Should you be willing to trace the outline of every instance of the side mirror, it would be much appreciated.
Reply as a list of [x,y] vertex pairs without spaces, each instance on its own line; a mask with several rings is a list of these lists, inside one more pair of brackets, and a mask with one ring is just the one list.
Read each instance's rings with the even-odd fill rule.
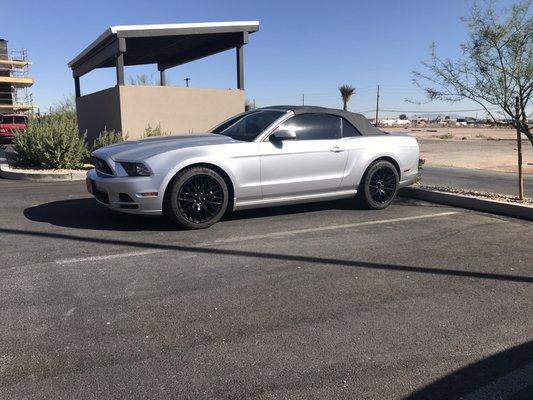
[[293,131],[282,129],[278,130],[271,135],[270,136],[270,140],[273,141],[293,140],[296,139],[296,133]]

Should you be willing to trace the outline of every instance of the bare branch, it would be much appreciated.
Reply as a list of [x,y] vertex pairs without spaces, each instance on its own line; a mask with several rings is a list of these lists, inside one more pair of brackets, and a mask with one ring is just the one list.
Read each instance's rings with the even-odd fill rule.
[[[495,11],[493,3],[489,3],[484,10],[475,3],[469,17],[463,19],[469,30],[469,41],[461,45],[462,57],[455,60],[439,58],[435,44],[431,46],[430,61],[422,62],[425,72],[413,71],[413,83],[425,92],[427,101],[439,100],[455,102],[467,99],[475,102],[481,106],[495,122],[496,116],[491,106],[496,106],[508,117],[519,130],[525,134],[533,146],[533,139],[527,121],[527,112],[533,93],[533,19],[531,11],[533,0],[522,0],[511,7],[506,14]],[[515,100],[518,96],[519,108],[515,107]]]

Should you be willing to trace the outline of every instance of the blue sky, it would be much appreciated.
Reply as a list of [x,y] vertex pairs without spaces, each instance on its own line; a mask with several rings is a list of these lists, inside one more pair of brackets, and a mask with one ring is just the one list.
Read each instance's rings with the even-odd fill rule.
[[[73,79],[67,63],[108,27],[114,25],[245,20],[260,20],[260,31],[254,34],[245,49],[245,78],[247,98],[254,99],[259,106],[274,104],[299,104],[304,93],[307,104],[341,107],[337,87],[344,83],[355,85],[357,92],[350,104],[350,110],[374,114],[376,85],[381,84],[381,109],[388,110],[420,111],[427,110],[460,110],[480,107],[472,103],[432,103],[420,106],[404,102],[405,98],[421,99],[421,94],[411,82],[410,70],[419,67],[419,62],[428,57],[430,44],[435,41],[442,55],[454,57],[459,53],[459,44],[466,39],[466,30],[458,18],[468,13],[469,1],[451,0],[305,1],[202,0],[186,1],[111,1],[93,0],[84,2],[72,1],[29,1],[17,1],[16,14],[2,20],[0,36],[8,40],[10,48],[26,48],[33,63],[31,73],[36,82],[33,88],[34,100],[44,110],[73,91]],[[210,87],[235,87],[235,53],[230,51],[169,70],[167,74],[171,84],[184,85],[183,77],[191,77],[191,86]],[[114,69],[101,69],[82,77],[82,91],[86,93],[114,85]],[[126,68],[126,76],[143,72],[156,78],[156,66]],[[13,10],[13,1],[0,0],[0,8]]]

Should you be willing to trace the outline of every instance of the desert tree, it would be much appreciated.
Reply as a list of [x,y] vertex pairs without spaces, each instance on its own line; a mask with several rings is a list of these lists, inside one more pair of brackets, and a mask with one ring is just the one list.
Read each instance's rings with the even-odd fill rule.
[[355,88],[350,85],[346,84],[339,86],[339,90],[343,104],[343,109],[347,111],[347,106],[350,99],[355,93]]
[[245,102],[245,111],[251,111],[256,109],[257,108],[255,102],[255,98],[253,101],[248,99],[246,99]]
[[138,74],[135,76],[130,76],[129,79],[129,84],[131,85],[150,86],[157,85],[159,86],[161,82],[160,79],[154,79],[152,75],[148,76],[147,74],[141,73],[142,74]]
[[64,98],[57,101],[54,106],[50,108],[50,113],[57,113],[76,114],[76,98],[73,92],[69,94],[62,97]]
[[533,146],[533,135],[528,124],[527,110],[533,93],[533,19],[531,9],[533,0],[521,0],[505,10],[496,10],[493,2],[473,3],[470,15],[462,19],[468,28],[469,34],[467,41],[461,45],[461,56],[456,59],[443,58],[438,55],[435,43],[431,48],[430,60],[422,62],[423,71],[413,71],[413,82],[419,87],[424,90],[428,100],[439,100],[455,102],[467,99],[476,102],[485,110],[492,120],[496,121],[496,112],[502,112],[521,133],[525,135]]

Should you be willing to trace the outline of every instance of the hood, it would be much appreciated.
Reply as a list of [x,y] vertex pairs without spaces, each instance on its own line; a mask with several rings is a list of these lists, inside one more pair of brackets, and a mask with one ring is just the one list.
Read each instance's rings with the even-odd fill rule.
[[187,134],[183,135],[178,135],[164,136],[148,138],[136,141],[125,141],[98,149],[93,154],[100,158],[110,158],[114,160],[125,161],[141,161],[158,154],[183,148],[187,148],[201,146],[224,144],[236,142],[234,139],[223,135],[211,134]]

